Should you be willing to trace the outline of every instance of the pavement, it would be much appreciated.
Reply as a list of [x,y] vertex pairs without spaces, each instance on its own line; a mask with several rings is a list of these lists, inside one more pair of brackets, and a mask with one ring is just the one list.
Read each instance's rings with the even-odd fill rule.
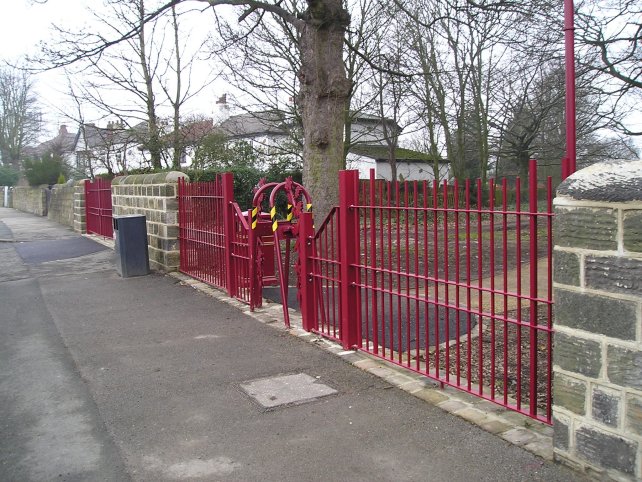
[[[113,251],[85,244],[88,240],[44,218],[0,207],[0,411],[0,481],[140,481],[191,480],[220,481],[440,481],[585,480],[582,476],[533,454],[395,386],[390,376],[385,380],[364,368],[378,362],[371,360],[349,362],[350,352],[342,356],[285,330],[275,317],[261,324],[241,306],[192,288],[184,278],[159,274],[121,279],[115,271]],[[83,247],[70,256],[72,243]]]

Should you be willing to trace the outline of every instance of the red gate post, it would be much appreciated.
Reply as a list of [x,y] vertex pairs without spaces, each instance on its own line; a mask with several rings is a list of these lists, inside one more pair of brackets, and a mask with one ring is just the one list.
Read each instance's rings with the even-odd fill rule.
[[313,225],[313,215],[309,212],[301,213],[298,223],[299,232],[298,237],[298,252],[300,267],[300,301],[303,329],[307,331],[318,330],[318,323],[315,317],[314,286],[313,286],[311,258],[312,255],[314,230]]
[[254,308],[258,305],[257,300],[257,295],[259,292],[258,280],[256,274],[257,270],[256,268],[257,240],[255,229],[253,229],[252,212],[252,207],[247,212],[247,218],[249,226],[248,235],[248,247],[249,269],[249,293],[250,311],[254,311]]
[[358,260],[358,249],[359,237],[354,234],[358,231],[358,210],[354,207],[358,201],[358,170],[342,170],[339,174],[339,239],[341,290],[341,329],[340,336],[344,349],[351,349],[358,344],[358,308],[359,301],[356,284],[357,280],[355,265]]
[[225,252],[224,256],[226,268],[226,285],[229,296],[233,297],[237,294],[236,277],[234,273],[234,268],[232,248],[232,242],[234,235],[234,217],[233,204],[234,200],[233,185],[233,173],[222,173],[221,178],[223,201],[223,206],[224,240]]

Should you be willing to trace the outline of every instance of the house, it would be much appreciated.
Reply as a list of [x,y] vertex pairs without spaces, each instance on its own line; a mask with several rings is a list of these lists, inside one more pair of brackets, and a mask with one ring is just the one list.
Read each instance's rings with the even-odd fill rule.
[[[427,154],[412,150],[398,147],[395,151],[397,174],[398,180],[413,181],[421,181],[426,180],[431,181],[435,179],[439,180],[448,179],[450,175],[450,165],[448,161],[441,159],[434,160]],[[375,178],[391,180],[391,168],[389,160],[389,147],[384,145],[374,145],[356,144],[350,148],[346,159],[348,169],[359,169],[359,178],[364,179],[369,178],[370,168],[375,170]]]
[[129,169],[143,167],[148,165],[147,157],[141,145],[144,140],[147,130],[147,124],[142,122],[130,128],[119,122],[108,122],[107,127],[99,127],[92,123],[80,124],[74,149],[73,166],[77,171],[86,175],[91,175],[102,172],[115,173],[123,172]]
[[[233,143],[241,141],[248,143],[259,156],[260,161],[269,162],[269,158],[287,156],[300,160],[302,151],[302,140],[300,124],[290,113],[278,110],[270,110],[230,115],[225,96],[221,96],[216,103],[217,111],[214,116],[221,120],[217,129],[226,136],[229,142]],[[351,125],[351,144],[346,158],[348,168],[358,170],[362,179],[369,178],[371,168],[375,168],[375,176],[380,179],[392,179],[385,132],[393,132],[397,137],[402,129],[391,119],[360,112],[353,114]],[[450,166],[448,161],[440,159],[435,162],[427,154],[412,150],[397,147],[395,151],[398,177],[405,180],[434,180],[437,173],[439,179],[449,178]]]
[[23,156],[26,158],[40,158],[46,154],[55,154],[60,156],[69,165],[74,160],[74,149],[77,141],[78,133],[70,133],[66,125],[60,125],[58,135],[35,146],[31,146],[23,148]]

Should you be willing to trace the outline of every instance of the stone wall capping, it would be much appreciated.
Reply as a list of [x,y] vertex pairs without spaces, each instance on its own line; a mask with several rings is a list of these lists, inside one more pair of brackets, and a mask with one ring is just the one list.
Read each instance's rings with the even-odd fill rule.
[[557,196],[561,199],[567,199],[577,201],[595,201],[614,204],[615,203],[642,202],[642,160],[611,160],[595,164],[587,168],[578,171],[569,177],[558,187]]

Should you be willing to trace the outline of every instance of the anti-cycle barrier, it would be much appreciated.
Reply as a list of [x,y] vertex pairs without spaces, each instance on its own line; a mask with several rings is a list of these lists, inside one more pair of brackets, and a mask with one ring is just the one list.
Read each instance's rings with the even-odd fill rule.
[[[300,210],[287,232],[296,239],[298,297],[304,328],[341,343],[347,349],[357,349],[550,424],[551,420],[552,370],[552,180],[546,180],[546,199],[538,203],[537,167],[533,160],[527,187],[517,180],[511,194],[506,180],[470,183],[387,182],[373,179],[360,184],[357,171],[342,171],[340,177],[340,202],[315,229],[311,213]],[[181,271],[227,290],[230,295],[247,302],[251,308],[260,306],[263,272],[260,237],[251,229],[252,219],[258,217],[258,208],[244,213],[233,201],[233,178],[224,174],[213,183],[179,183]]]

